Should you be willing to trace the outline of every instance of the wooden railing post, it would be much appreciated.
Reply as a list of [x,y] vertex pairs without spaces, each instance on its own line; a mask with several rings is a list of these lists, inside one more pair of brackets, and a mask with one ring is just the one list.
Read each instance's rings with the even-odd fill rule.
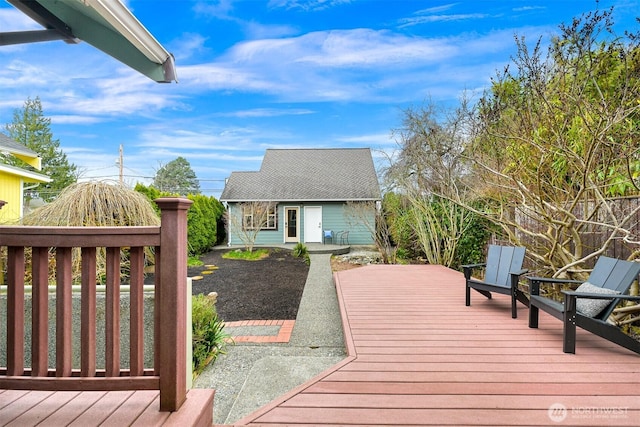
[[155,200],[161,211],[161,229],[160,242],[162,250],[159,269],[161,278],[159,295],[155,294],[160,300],[156,307],[160,309],[159,317],[161,324],[156,324],[156,328],[162,328],[159,336],[160,342],[156,348],[159,349],[160,405],[160,411],[174,411],[178,410],[186,398],[186,386],[185,365],[191,362],[186,360],[186,305],[187,257],[187,211],[192,203],[190,200],[182,198],[161,198]]

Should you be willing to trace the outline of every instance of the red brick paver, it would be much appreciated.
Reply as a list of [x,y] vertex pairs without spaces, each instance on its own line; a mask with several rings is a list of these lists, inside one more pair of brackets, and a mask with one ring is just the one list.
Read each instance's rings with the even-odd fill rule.
[[230,327],[253,326],[280,326],[279,331],[277,335],[257,335],[233,336],[233,340],[237,343],[241,342],[248,343],[285,343],[289,342],[291,334],[293,330],[295,322],[294,320],[242,320],[244,321],[225,322],[225,326]]

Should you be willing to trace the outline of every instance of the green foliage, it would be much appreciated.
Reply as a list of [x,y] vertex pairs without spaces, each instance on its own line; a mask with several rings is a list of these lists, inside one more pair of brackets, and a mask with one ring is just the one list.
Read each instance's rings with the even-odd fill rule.
[[200,254],[208,251],[218,242],[217,228],[219,220],[223,215],[224,211],[223,205],[215,198],[202,195],[190,195],[186,197],[194,202],[188,212],[188,233],[189,251],[193,254]]
[[187,260],[187,263],[188,267],[196,267],[204,265],[204,264],[200,258],[196,256],[189,256]]
[[269,256],[269,249],[259,249],[250,251],[237,249],[238,250],[229,251],[222,255],[223,258],[228,259],[232,259],[252,261],[263,259]]
[[183,196],[190,194],[200,194],[200,188],[198,180],[195,173],[192,169],[189,162],[184,157],[179,157],[174,160],[159,168],[157,171],[152,185],[161,191],[166,192],[176,193]]
[[295,257],[302,257],[308,254],[308,249],[303,243],[299,242],[294,246],[292,252]]
[[306,264],[309,265],[310,263],[310,259],[307,247],[302,243],[298,242],[294,247],[292,251],[293,256],[299,258],[303,258]]
[[[44,200],[48,202],[52,200],[66,187],[76,182],[77,178],[77,167],[68,161],[66,154],[60,148],[60,143],[58,139],[54,139],[50,128],[52,119],[44,117],[40,100],[37,96],[34,100],[28,98],[23,108],[14,111],[12,124],[4,125],[9,137],[40,155],[42,163],[42,170],[38,172],[48,176],[53,180],[49,183],[40,183],[32,191],[37,193]],[[35,168],[16,158],[12,159],[11,164],[25,169],[35,171]]]
[[392,192],[388,192],[383,197],[383,209],[389,228],[393,245],[397,246],[397,257],[405,259],[414,258],[422,254],[417,246],[412,225],[412,219],[410,203],[407,198]]
[[471,264],[483,262],[484,258],[484,250],[493,231],[497,232],[498,230],[488,219],[476,214],[471,214],[469,221],[469,225],[461,235],[456,248],[455,263],[451,268],[458,268],[462,265],[467,264]]
[[[417,244],[421,240],[415,230],[422,230],[425,234],[422,239],[423,242],[432,242],[433,250],[438,251],[436,258],[443,258],[442,252],[446,246],[442,241],[446,239],[455,240],[454,255],[451,259],[451,267],[456,268],[464,264],[481,262],[484,256],[483,251],[491,234],[497,231],[497,227],[491,225],[490,221],[479,215],[468,212],[460,206],[447,205],[454,215],[443,213],[445,208],[441,199],[435,198],[430,201],[428,208],[432,214],[428,221],[433,222],[433,218],[438,218],[439,225],[435,227],[417,223],[417,221],[427,222],[425,215],[418,214],[409,197],[390,192],[384,195],[383,202],[386,217],[389,222],[393,240],[398,247],[396,255],[399,260],[406,260],[426,256],[424,249]],[[460,231],[454,237],[443,234],[451,226],[451,219],[458,220],[463,220],[456,229]]]
[[160,209],[153,201],[158,198],[170,195],[167,193],[162,193],[156,188],[150,186],[148,187],[138,182],[133,190],[146,196],[151,203],[152,201],[152,205],[158,214],[160,214]]
[[197,375],[213,360],[220,354],[224,354],[225,348],[231,337],[224,330],[224,322],[219,319],[216,311],[215,304],[212,299],[204,295],[200,294],[192,297],[192,346],[193,350],[192,363],[193,372]]
[[[484,246],[486,229],[475,216],[482,216],[500,229],[503,238],[513,244],[527,247],[527,255],[541,275],[575,275],[599,254],[619,250],[637,257],[630,236],[636,236],[638,207],[620,209],[616,198],[634,196],[640,192],[640,71],[640,31],[634,27],[620,36],[615,34],[613,9],[585,14],[560,27],[558,35],[547,44],[541,38],[533,43],[519,36],[515,36],[516,50],[512,63],[492,78],[492,85],[477,102],[462,98],[459,107],[442,109],[431,103],[422,108],[406,110],[402,127],[397,132],[399,151],[385,175],[389,186],[408,199],[413,209],[407,214],[398,203],[392,219],[394,240],[405,251],[411,247],[403,242],[418,241],[432,263],[430,253],[451,252],[451,241],[459,245],[454,254],[456,263],[473,261]],[[439,208],[426,201],[438,200]],[[460,222],[468,212],[475,214]],[[449,201],[461,209],[456,211]]]
[[[224,239],[224,227],[218,228],[222,221],[225,209],[221,202],[215,198],[198,194],[194,195],[190,194],[186,197],[194,202],[187,213],[188,229],[188,236],[189,254],[193,256],[207,252],[217,243]],[[163,192],[151,186],[147,187],[139,183],[135,187],[135,191],[144,194],[148,199],[152,201],[160,197],[175,197],[178,195],[170,193]],[[159,211],[157,204],[152,203],[158,213]]]
[[476,139],[466,152],[473,159],[471,189],[476,191],[478,199],[488,200],[486,216],[499,225],[512,243],[527,246],[527,254],[543,271],[538,274],[572,275],[571,270],[581,270],[582,264],[598,254],[605,253],[634,233],[636,213],[623,212],[616,207],[615,197],[637,195],[640,190],[637,172],[640,168],[640,114],[638,109],[640,94],[640,34],[633,28],[622,36],[615,35],[613,9],[585,14],[560,27],[559,34],[545,50],[540,40],[533,45],[516,36],[517,53],[512,65],[496,76],[491,89],[478,101]]

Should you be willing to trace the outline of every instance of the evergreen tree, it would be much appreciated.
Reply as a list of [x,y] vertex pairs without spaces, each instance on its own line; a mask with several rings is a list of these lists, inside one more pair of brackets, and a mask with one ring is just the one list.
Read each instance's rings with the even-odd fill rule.
[[[42,168],[40,172],[50,177],[52,182],[39,184],[34,190],[46,201],[50,201],[56,197],[60,191],[77,181],[77,167],[68,161],[66,154],[60,148],[60,143],[58,139],[54,139],[50,128],[51,119],[44,116],[40,99],[36,96],[35,100],[28,98],[23,108],[14,110],[13,123],[5,125],[5,129],[9,137],[40,155],[42,163]],[[10,161],[12,165],[31,170],[35,169],[18,159],[12,158]]]
[[188,194],[200,194],[200,188],[198,180],[195,173],[192,169],[189,162],[184,157],[179,157],[174,160],[159,168],[156,173],[152,186],[163,192],[178,194],[184,196]]

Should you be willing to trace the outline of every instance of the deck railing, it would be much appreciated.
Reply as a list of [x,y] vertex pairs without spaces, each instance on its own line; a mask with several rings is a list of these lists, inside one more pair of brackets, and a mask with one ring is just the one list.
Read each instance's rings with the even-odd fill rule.
[[[186,352],[187,211],[192,201],[180,198],[164,198],[155,200],[162,212],[161,226],[157,227],[70,227],[0,226],[0,246],[7,247],[7,325],[7,344],[6,367],[0,367],[0,389],[45,390],[160,390],[160,411],[176,411],[186,399]],[[152,368],[144,367],[143,304],[145,247],[151,247],[155,249],[154,355]],[[129,366],[125,369],[120,366],[121,339],[120,334],[120,265],[122,250],[128,251],[130,266],[130,333]],[[105,342],[104,369],[96,367],[96,256],[98,247],[106,250]],[[72,343],[74,339],[72,328],[72,248],[80,248],[81,262],[80,331],[76,331],[80,344],[80,367],[72,367]],[[55,248],[55,366],[48,366],[49,321],[48,317],[49,255]],[[31,307],[31,367],[25,366],[25,277],[25,248],[31,248],[32,303]]]

